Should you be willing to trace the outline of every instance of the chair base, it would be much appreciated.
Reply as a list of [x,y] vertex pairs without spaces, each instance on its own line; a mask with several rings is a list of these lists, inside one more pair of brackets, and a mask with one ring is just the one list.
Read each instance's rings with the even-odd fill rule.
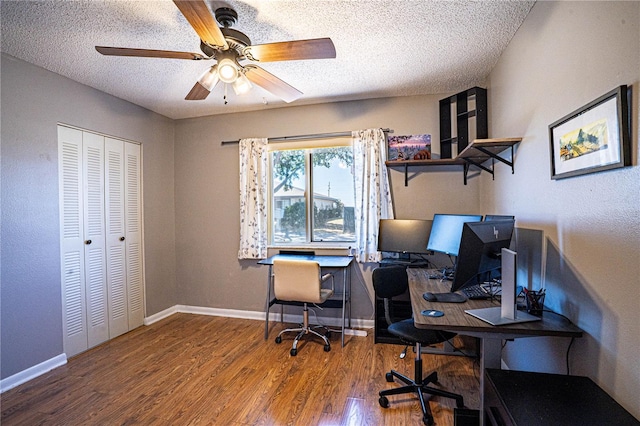
[[427,401],[425,401],[425,394],[430,395],[440,396],[457,400],[455,405],[459,408],[464,408],[464,401],[461,395],[428,386],[429,383],[438,383],[437,372],[433,372],[423,379],[422,376],[422,361],[420,355],[421,346],[417,343],[416,348],[415,373],[415,381],[396,371],[392,370],[385,375],[387,382],[393,382],[395,377],[406,385],[398,388],[383,390],[379,392],[379,405],[384,408],[389,408],[389,400],[386,396],[413,393],[417,395],[420,403],[423,414],[423,423],[428,426],[433,425],[433,416]]
[[[310,326],[308,319],[308,309],[305,302],[303,313],[303,324],[297,328],[288,328],[281,331],[274,340],[279,345],[282,341],[282,334],[290,332],[296,332],[298,333],[293,342],[290,352],[291,356],[296,356],[298,343],[306,334],[312,334],[322,339],[324,343],[324,351],[328,353],[331,349],[330,343],[328,339],[329,331],[325,326]],[[313,329],[322,328],[326,330],[324,335]]]

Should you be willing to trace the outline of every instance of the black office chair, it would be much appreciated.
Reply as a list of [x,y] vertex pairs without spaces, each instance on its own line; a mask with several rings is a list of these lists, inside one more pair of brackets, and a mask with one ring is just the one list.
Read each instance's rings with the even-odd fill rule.
[[425,403],[424,394],[435,395],[455,399],[458,408],[464,407],[463,396],[428,386],[429,384],[438,382],[437,372],[433,372],[423,379],[421,353],[422,345],[431,345],[443,342],[452,338],[457,334],[449,332],[416,328],[412,318],[399,321],[392,319],[392,299],[406,292],[408,288],[408,280],[406,268],[402,266],[377,267],[373,272],[373,285],[377,296],[383,299],[389,332],[409,344],[415,345],[415,376],[413,380],[393,370],[385,375],[387,382],[394,382],[394,376],[406,384],[401,387],[379,391],[379,404],[384,408],[389,407],[388,395],[395,395],[409,393],[416,393],[420,402],[423,414],[423,421],[425,425],[433,425],[433,418],[429,405]]

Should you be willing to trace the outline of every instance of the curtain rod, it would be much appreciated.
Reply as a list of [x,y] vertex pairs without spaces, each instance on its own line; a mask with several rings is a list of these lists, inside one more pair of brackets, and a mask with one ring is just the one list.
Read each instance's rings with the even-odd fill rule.
[[[351,131],[346,132],[322,133],[302,135],[287,136],[268,138],[268,142],[282,142],[292,140],[317,139],[323,138],[338,137],[347,137],[352,135]],[[233,140],[231,141],[222,141],[220,145],[238,144],[241,140]],[[392,129],[387,128],[385,129],[380,129],[385,133],[393,133]]]

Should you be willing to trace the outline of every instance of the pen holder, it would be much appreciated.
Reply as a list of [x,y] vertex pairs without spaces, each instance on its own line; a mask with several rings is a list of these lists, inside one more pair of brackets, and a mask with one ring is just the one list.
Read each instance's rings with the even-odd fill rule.
[[530,290],[525,292],[526,309],[529,314],[536,316],[542,316],[544,308],[545,291],[543,290],[538,291]]

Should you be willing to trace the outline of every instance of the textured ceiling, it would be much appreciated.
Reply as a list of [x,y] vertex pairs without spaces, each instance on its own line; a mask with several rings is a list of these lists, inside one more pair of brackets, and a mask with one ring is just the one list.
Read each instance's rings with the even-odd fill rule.
[[[259,65],[304,93],[293,105],[394,96],[449,93],[462,90],[482,83],[533,6],[534,1],[435,1],[405,0],[387,1],[365,0],[277,0],[215,1],[205,0],[212,10],[224,5],[234,7],[240,18],[233,28],[243,32],[256,44],[303,39],[330,37],[336,46],[337,59],[330,59],[263,63]],[[198,36],[172,1],[70,0],[28,1],[1,0],[1,48],[3,52],[174,119],[286,106],[284,102],[256,86],[247,94],[237,97],[229,87],[227,105],[223,104],[224,85],[219,83],[205,101],[185,101],[185,97],[199,77],[213,62],[169,59],[103,56],[94,49],[96,45],[195,52],[200,53]]]

